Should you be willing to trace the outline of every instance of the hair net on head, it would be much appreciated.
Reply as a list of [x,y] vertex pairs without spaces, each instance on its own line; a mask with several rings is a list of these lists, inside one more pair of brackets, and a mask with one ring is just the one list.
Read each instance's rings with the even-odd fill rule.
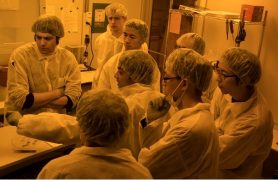
[[221,62],[227,66],[235,75],[237,75],[240,80],[247,85],[253,85],[257,83],[260,79],[261,75],[261,66],[260,61],[258,57],[252,53],[244,49],[236,47],[232,47],[234,48],[230,48],[224,52],[221,58]]
[[120,58],[118,67],[119,67],[126,72],[127,72],[129,76],[134,82],[149,85],[152,83],[155,66],[155,61],[152,57],[152,56],[145,52],[141,50],[130,50],[123,52],[123,53]]
[[110,145],[120,139],[125,132],[129,126],[129,114],[128,107],[124,99],[109,90],[92,90],[85,93],[81,98],[78,104],[77,109],[77,119],[79,123],[81,130],[89,143],[96,144],[103,146]]
[[126,27],[136,29],[139,33],[143,41],[146,42],[146,41],[148,37],[148,28],[147,24],[143,21],[139,19],[130,19],[126,21],[125,26]]
[[112,3],[106,7],[105,10],[106,16],[121,16],[127,18],[127,11],[126,7],[122,4],[118,3]]
[[199,54],[204,55],[205,49],[205,42],[203,38],[197,34],[195,33],[187,33],[178,38],[176,42],[177,46],[181,47],[182,48],[187,48],[192,49],[199,53]]
[[209,62],[196,52],[194,50],[185,48],[181,48],[174,50],[169,56],[166,61],[166,70],[172,72],[179,77],[183,79],[187,78],[188,79],[192,82],[199,91],[204,91],[208,88],[212,75],[212,68]]
[[64,29],[63,25],[61,21],[58,17],[51,15],[42,15],[33,23],[32,28],[32,32],[36,33],[39,32],[48,33],[53,35],[54,36],[60,37],[60,38],[64,36]]

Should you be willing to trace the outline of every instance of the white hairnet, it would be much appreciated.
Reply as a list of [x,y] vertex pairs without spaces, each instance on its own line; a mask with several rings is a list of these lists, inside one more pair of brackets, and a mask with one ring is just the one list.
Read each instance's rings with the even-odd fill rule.
[[127,18],[127,10],[125,6],[123,4],[119,3],[112,3],[106,7],[105,10],[106,16],[121,16]]
[[123,70],[129,74],[129,76],[134,82],[139,83],[150,85],[152,83],[155,66],[155,61],[152,57],[152,56],[145,52],[141,50],[130,50],[123,52],[123,53],[120,58],[118,66]]
[[208,88],[212,75],[212,68],[209,62],[196,52],[194,50],[185,48],[181,48],[174,50],[169,56],[166,61],[166,69],[173,73],[182,79],[188,78],[200,92],[204,91]]
[[125,27],[132,28],[136,30],[137,30],[141,37],[143,41],[143,42],[147,42],[146,41],[148,37],[148,28],[147,24],[143,21],[139,19],[130,19],[126,21],[125,26]]
[[176,40],[177,47],[178,46],[182,48],[187,48],[192,49],[199,53],[199,54],[204,55],[205,49],[205,42],[203,38],[199,35],[195,33],[186,33],[184,34]]
[[54,36],[60,37],[60,38],[64,36],[64,29],[63,25],[61,21],[58,17],[51,15],[42,15],[33,23],[32,28],[32,32],[36,33],[39,32],[48,33],[53,35]]
[[230,48],[224,52],[221,58],[221,62],[227,66],[235,75],[237,75],[240,80],[247,85],[253,85],[257,83],[260,79],[261,75],[261,66],[260,61],[257,56],[250,52],[244,49],[236,47],[232,47],[234,48]]
[[96,144],[103,146],[110,145],[120,139],[128,128],[129,126],[129,116],[128,107],[124,99],[109,90],[92,90],[85,93],[81,98],[78,104],[77,109],[77,119],[79,123],[81,130],[89,143]]

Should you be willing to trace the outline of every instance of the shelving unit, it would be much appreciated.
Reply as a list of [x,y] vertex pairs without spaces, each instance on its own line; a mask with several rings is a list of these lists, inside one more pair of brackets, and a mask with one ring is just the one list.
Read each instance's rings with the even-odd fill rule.
[[[204,31],[206,27],[206,19],[210,19],[214,20],[223,21],[224,23],[232,21],[233,24],[237,25],[241,22],[240,15],[240,14],[222,11],[211,11],[207,9],[203,8],[194,8],[181,5],[180,4],[179,10],[170,10],[170,14],[177,11],[183,14],[184,15],[193,17],[193,19],[200,18],[202,18],[201,32],[200,35],[204,36]],[[259,42],[257,52],[257,56],[260,57],[261,50],[262,46],[265,29],[268,11],[266,9],[263,18],[264,19],[260,22],[256,22],[244,21],[245,26],[255,25],[253,26],[261,26],[261,31],[259,37]],[[167,37],[169,32],[167,30]],[[193,25],[194,27],[194,23],[193,21]],[[233,31],[236,32],[236,31],[237,30]]]

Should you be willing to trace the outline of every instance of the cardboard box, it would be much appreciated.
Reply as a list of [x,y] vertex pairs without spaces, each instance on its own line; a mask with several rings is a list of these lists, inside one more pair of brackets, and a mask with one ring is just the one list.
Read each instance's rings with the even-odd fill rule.
[[243,11],[245,10],[245,15],[244,20],[254,22],[258,22],[262,21],[263,12],[264,10],[264,6],[255,6],[251,5],[243,4],[241,8],[241,19],[243,15]]

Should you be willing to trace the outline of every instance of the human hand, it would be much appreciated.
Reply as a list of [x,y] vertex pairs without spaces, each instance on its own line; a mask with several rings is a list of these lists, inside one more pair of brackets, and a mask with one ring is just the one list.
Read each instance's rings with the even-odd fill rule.
[[165,115],[169,110],[171,105],[170,104],[166,99],[165,97],[159,97],[154,99],[149,102],[147,110],[147,119],[148,123],[152,122],[152,121],[157,119]]
[[17,111],[9,111],[11,112],[7,112],[5,116],[8,123],[13,126],[17,126],[19,121],[22,117],[22,115]]

